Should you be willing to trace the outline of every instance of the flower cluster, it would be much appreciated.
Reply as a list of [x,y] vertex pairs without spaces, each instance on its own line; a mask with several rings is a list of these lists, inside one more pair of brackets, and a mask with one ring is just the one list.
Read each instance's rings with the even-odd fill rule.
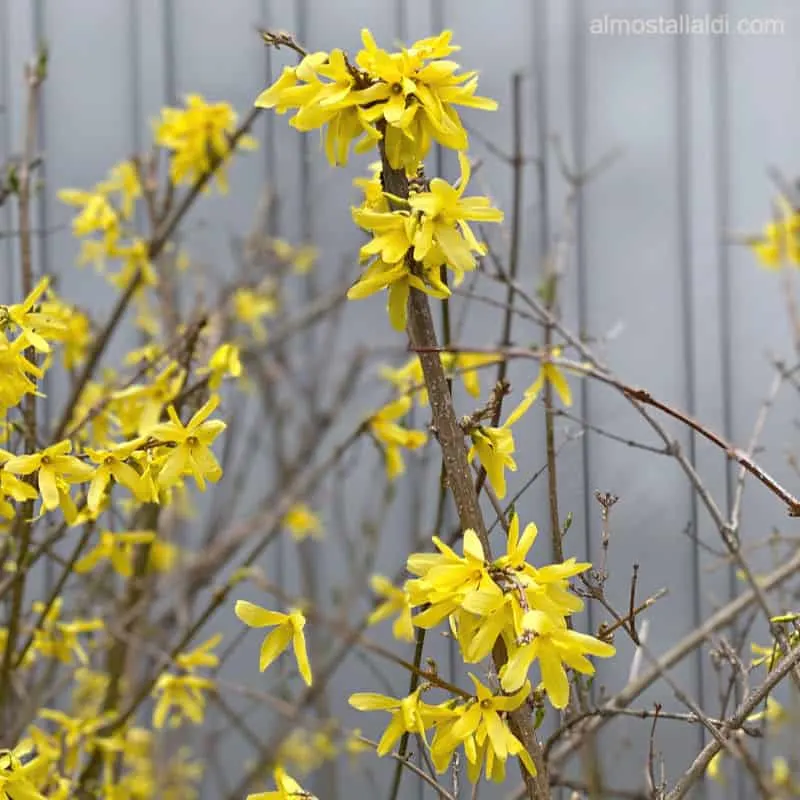
[[464,532],[463,556],[434,536],[437,553],[415,553],[408,558],[407,569],[413,576],[401,589],[378,577],[372,585],[386,600],[377,607],[369,620],[374,623],[397,613],[394,634],[401,639],[411,639],[413,627],[428,629],[447,622],[457,641],[465,664],[482,662],[501,640],[508,657],[499,674],[499,691],[492,691],[471,675],[475,691],[466,697],[451,699],[434,706],[421,700],[422,686],[404,700],[360,693],[353,696],[350,703],[360,710],[386,710],[395,712],[379,746],[379,754],[386,754],[403,732],[419,733],[427,743],[427,730],[435,731],[430,746],[432,761],[441,772],[447,769],[455,749],[463,744],[470,780],[476,780],[484,764],[487,778],[503,781],[507,756],[518,755],[532,772],[533,768],[521,744],[507,726],[505,712],[518,708],[530,697],[529,673],[533,664],[538,664],[540,679],[539,690],[555,708],[564,708],[570,699],[567,667],[590,676],[595,670],[587,655],[610,657],[616,651],[610,643],[573,631],[567,618],[583,609],[582,599],[569,592],[568,580],[591,566],[571,558],[562,563],[536,567],[526,561],[537,534],[536,525],[528,524],[520,535],[519,516],[513,515],[509,529],[505,554],[489,562],[474,530]]
[[[458,65],[446,58],[460,48],[451,44],[451,32],[416,42],[413,46],[392,54],[378,47],[370,32],[364,29],[361,37],[364,47],[351,62],[342,50],[308,53],[296,67],[286,67],[277,81],[258,96],[256,105],[282,112],[297,109],[289,123],[301,131],[323,128],[326,153],[332,165],[345,164],[352,144],[359,153],[379,147],[390,166],[413,178],[408,199],[384,195],[379,173],[368,182],[360,181],[365,195],[362,206],[352,210],[355,223],[373,236],[361,250],[361,261],[369,262],[364,274],[347,295],[354,300],[387,288],[391,324],[400,331],[405,328],[407,303],[411,287],[443,300],[451,294],[441,275],[443,265],[453,271],[457,286],[466,272],[475,268],[475,256],[487,253],[470,228],[469,222],[500,222],[504,216],[484,197],[463,197],[470,177],[470,163],[464,152],[469,140],[455,106],[493,110],[496,102],[476,96],[477,73],[458,73]],[[440,179],[416,181],[433,140],[457,151],[462,174],[457,188]]]
[[[188,94],[184,108],[166,108],[162,110],[160,120],[154,124],[154,139],[156,144],[170,151],[170,177],[174,185],[192,184],[211,172],[217,163],[223,161],[230,153],[233,146],[230,138],[236,129],[237,114],[228,103],[207,103],[204,97],[198,94]],[[227,192],[228,186],[224,164],[219,164],[215,171],[216,180],[221,192]],[[234,146],[244,149],[253,149],[258,145],[252,136],[242,136]]]
[[[182,747],[164,760],[154,734],[144,727],[131,725],[115,734],[107,735],[102,732],[109,719],[109,714],[100,713],[91,705],[74,703],[75,709],[70,713],[45,708],[40,710],[36,722],[29,726],[26,736],[13,750],[0,752],[0,789],[6,797],[24,800],[67,800],[75,796],[73,778],[93,755],[99,754],[101,767],[97,785],[98,797],[141,798],[158,797],[173,800],[197,797],[197,786],[203,775],[203,763],[191,759],[189,748]],[[94,685],[97,690],[97,673],[85,673],[77,679],[79,689]]]
[[[137,323],[144,331],[152,333],[156,325],[147,303],[146,290],[156,288],[160,282],[152,243],[137,233],[135,222],[136,204],[145,199],[147,212],[154,224],[163,224],[176,186],[196,183],[214,174],[221,192],[227,192],[226,164],[232,152],[256,148],[256,141],[250,136],[244,135],[233,141],[237,114],[228,103],[209,103],[199,94],[188,95],[184,108],[162,108],[161,119],[153,123],[155,145],[167,152],[168,184],[160,197],[158,189],[157,159],[135,159],[123,161],[112,167],[105,178],[90,189],[63,189],[57,194],[61,202],[79,209],[72,221],[72,233],[81,243],[78,265],[93,264],[117,290],[126,290],[133,283],[139,311]],[[187,264],[187,256],[184,252],[175,253],[173,244],[169,242],[157,247],[173,254],[175,267],[180,270]],[[108,271],[110,261],[120,265],[116,271]],[[301,260],[308,264],[309,256],[305,254]]]
[[475,270],[475,255],[486,255],[485,245],[478,241],[469,225],[469,221],[500,222],[504,215],[484,197],[463,197],[471,172],[469,160],[463,153],[458,153],[462,176],[457,189],[440,178],[433,178],[426,187],[413,188],[407,201],[393,201],[394,208],[379,210],[371,207],[367,198],[362,206],[353,209],[353,219],[358,226],[372,234],[372,239],[360,249],[361,262],[369,262],[365,271],[348,293],[349,299],[361,299],[383,289],[388,289],[387,309],[391,323],[396,330],[405,330],[409,291],[414,288],[441,300],[452,294],[441,276],[442,267],[447,267],[453,272],[455,286],[460,285],[466,271]]
[[178,655],[175,660],[178,672],[165,671],[160,674],[153,688],[152,694],[157,698],[153,714],[153,727],[160,730],[169,719],[170,727],[178,727],[185,722],[198,725],[204,720],[205,704],[204,691],[212,691],[216,688],[213,679],[197,674],[199,668],[216,668],[219,664],[219,658],[211,651],[221,642],[222,634],[216,634],[192,650]]
[[[266,320],[280,309],[282,279],[310,271],[318,254],[313,247],[265,237],[246,243],[244,259],[270,267],[270,274],[242,275],[211,293],[201,272],[176,245],[173,235],[197,195],[216,181],[221,192],[227,189],[225,169],[234,153],[256,146],[229,103],[210,104],[200,95],[189,95],[183,108],[165,108],[154,125],[154,149],[114,165],[104,178],[88,189],[64,188],[57,196],[70,209],[72,234],[79,244],[78,266],[92,263],[118,293],[114,312],[100,328],[89,315],[60,296],[48,276],[36,283],[23,249],[22,281],[27,297],[0,298],[0,530],[4,551],[1,594],[6,612],[0,632],[0,705],[13,748],[0,751],[0,798],[65,800],[80,795],[128,800],[196,800],[204,767],[168,731],[204,724],[210,699],[216,695],[219,633],[196,645],[182,634],[175,645],[171,631],[157,631],[165,574],[193,562],[191,538],[176,530],[195,507],[193,493],[221,480],[222,468],[215,453],[226,425],[219,412],[229,382],[247,388],[247,355],[266,338]],[[312,682],[302,631],[305,619],[299,611],[264,618],[236,608],[253,623],[274,625],[268,651],[277,655],[287,634],[295,649],[303,678]],[[299,501],[287,514],[284,525],[297,539],[321,534],[321,521]],[[111,353],[132,306],[141,341],[133,350]],[[302,791],[279,767],[275,775],[281,798]],[[70,400],[50,417],[61,389]],[[47,581],[33,579],[47,560]],[[190,311],[186,294],[195,294],[196,304]],[[182,292],[191,277],[193,292]]]
[[445,59],[460,48],[451,44],[452,32],[446,31],[438,36],[421,40],[397,53],[390,53],[378,47],[370,32],[362,30],[363,48],[352,63],[342,50],[309,53],[296,67],[286,67],[276,82],[258,96],[256,106],[275,109],[278,114],[297,109],[289,124],[301,131],[323,129],[326,154],[332,166],[346,164],[351,145],[358,152],[367,152],[385,137],[385,150],[393,168],[403,168],[412,177],[434,141],[455,150],[466,150],[468,138],[455,106],[494,110],[495,101],[476,96],[477,78],[474,72],[458,74],[458,64]]

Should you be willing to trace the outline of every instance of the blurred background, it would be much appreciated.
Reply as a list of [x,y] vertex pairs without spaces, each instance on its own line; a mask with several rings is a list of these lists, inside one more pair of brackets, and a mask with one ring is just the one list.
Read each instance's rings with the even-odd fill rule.
[[[746,446],[774,373],[772,357],[791,358],[792,346],[779,277],[758,268],[754,256],[736,240],[759,231],[772,214],[776,185],[771,169],[791,183],[800,171],[794,90],[800,77],[800,6],[793,0],[495,0],[0,0],[0,163],[19,152],[24,102],[22,68],[41,40],[51,48],[40,133],[45,160],[36,210],[37,270],[59,277],[64,295],[102,313],[111,296],[106,284],[72,268],[78,246],[69,231],[70,211],[55,199],[58,188],[91,186],[118,160],[148,147],[153,117],[191,91],[232,105],[244,116],[256,96],[292,58],[264,47],[256,28],[286,29],[309,49],[359,49],[362,26],[385,48],[450,28],[462,50],[455,57],[464,68],[480,70],[480,94],[499,100],[497,113],[466,112],[472,157],[481,161],[472,188],[508,211],[512,200],[512,169],[498,154],[512,150],[511,76],[521,74],[524,152],[521,282],[536,289],[545,256],[564,232],[567,192],[562,161],[578,174],[605,162],[577,196],[560,294],[562,317],[570,329],[596,339],[596,349],[621,378],[688,412],[738,446]],[[639,595],[670,589],[648,615],[650,646],[662,653],[740,588],[734,575],[702,547],[719,545],[717,533],[675,462],[601,436],[577,435],[579,423],[559,421],[561,513],[573,512],[567,554],[596,559],[600,549],[600,515],[595,490],[621,496],[613,511],[609,595],[624,608],[632,564],[639,564]],[[292,242],[313,242],[321,252],[315,280],[334,283],[349,260],[355,279],[361,234],[351,224],[349,206],[358,200],[351,178],[366,172],[367,158],[355,156],[345,170],[329,168],[315,132],[303,137],[270,112],[255,124],[260,148],[233,161],[230,196],[203,198],[183,228],[182,242],[193,256],[224,272],[231,258],[231,242],[248,234],[266,188],[276,197],[274,232]],[[377,568],[395,575],[419,530],[413,498],[432,494],[431,473],[412,459],[409,479],[381,526]],[[572,378],[575,416],[606,431],[655,444],[652,433],[615,390]],[[623,718],[605,728],[601,746],[611,786],[642,788],[649,724]],[[796,396],[789,389],[779,396],[761,441],[760,462],[789,488],[798,484],[787,457],[797,442]],[[339,346],[393,346],[404,357],[379,297],[348,305]],[[665,418],[723,510],[732,500],[735,476],[721,452]],[[683,16],[727,18],[728,35],[626,35],[609,30],[609,20]],[[754,483],[746,492],[741,532],[744,545],[763,540],[776,527],[790,535],[795,522],[764,488]],[[345,698],[354,689],[386,691],[355,658],[336,673],[329,695],[331,713],[377,737],[381,720],[349,710]],[[671,782],[688,767],[699,743],[698,731],[665,720],[656,737]],[[719,685],[705,651],[681,663],[672,673],[679,685],[713,714]],[[517,489],[544,464],[543,417],[531,415],[519,426],[520,469],[510,485]],[[338,797],[371,796],[392,771],[367,756],[364,768],[340,767]],[[499,310],[472,304],[459,343],[487,347],[499,338]],[[627,681],[631,647],[618,638],[619,657],[600,667],[595,689],[618,690]],[[225,664],[229,679],[259,686],[254,637]],[[375,464],[349,470],[344,495],[354,507],[368,501]],[[547,524],[545,485],[538,480],[517,504],[522,519]],[[16,299],[19,285],[14,236],[5,236],[0,292]],[[249,748],[233,732],[222,743],[222,763],[234,782]],[[347,567],[329,554],[316,568],[323,595],[342,582]],[[451,155],[434,152],[427,171],[455,180],[459,167]],[[663,685],[636,704],[680,708]],[[541,341],[541,330],[521,320],[513,333],[519,345]],[[527,386],[538,366],[522,361],[511,370],[512,385]],[[369,385],[350,421],[375,403],[380,387]],[[749,796],[734,779],[708,796]],[[389,687],[400,694],[407,680],[401,671],[385,669]],[[279,576],[292,591],[293,559],[284,553]],[[577,622],[595,630],[604,617],[596,607]],[[231,611],[217,617],[217,630],[239,630]],[[422,790],[407,775],[400,797],[417,797]],[[279,720],[251,718],[253,730],[269,731]],[[334,797],[333,788],[310,781],[322,798]],[[493,244],[507,249],[507,233],[500,232]],[[754,21],[748,35],[737,29],[743,19]],[[207,782],[203,797],[222,796]],[[535,559],[548,558],[544,537]],[[326,516],[325,495],[315,505]],[[481,796],[506,796],[494,788]]]

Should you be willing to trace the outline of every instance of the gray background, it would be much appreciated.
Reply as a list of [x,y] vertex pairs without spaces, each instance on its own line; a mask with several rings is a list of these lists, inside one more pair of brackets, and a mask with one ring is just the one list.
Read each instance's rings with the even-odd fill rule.
[[[726,242],[733,232],[756,232],[769,214],[773,187],[766,173],[771,164],[790,177],[798,173],[796,86],[800,72],[800,7],[791,0],[681,2],[410,0],[64,0],[48,2],[0,1],[0,162],[20,149],[23,63],[41,37],[51,44],[51,68],[45,91],[41,131],[46,160],[43,200],[37,207],[37,260],[43,272],[69,275],[76,248],[68,232],[69,210],[57,204],[56,188],[92,185],[116,161],[148,143],[149,123],[161,106],[192,90],[233,104],[242,114],[287,56],[268,55],[254,30],[257,25],[286,28],[313,49],[359,48],[359,27],[368,26],[383,47],[450,27],[463,50],[454,58],[481,71],[480,93],[500,100],[499,113],[467,115],[468,123],[504,150],[510,148],[510,74],[524,73],[526,152],[544,158],[547,194],[532,167],[524,175],[525,221],[522,280],[533,286],[539,262],[542,203],[551,235],[561,226],[565,189],[547,137],[558,133],[570,161],[585,168],[619,145],[624,156],[583,191],[579,207],[577,241],[563,285],[563,311],[569,326],[600,336],[617,331],[601,350],[619,376],[694,414],[737,444],[745,445],[772,375],[766,353],[789,355],[790,340],[777,277],[759,271],[749,251]],[[651,642],[665,650],[729,594],[725,570],[695,578],[696,548],[681,532],[690,523],[709,543],[716,540],[708,518],[695,505],[676,464],[599,437],[585,437],[564,449],[560,471],[563,510],[575,513],[569,552],[597,557],[599,525],[594,489],[618,493],[611,552],[612,594],[623,605],[630,565],[640,562],[642,595],[668,585],[671,594],[650,613]],[[350,179],[366,166],[358,156],[347,170],[332,171],[318,149],[315,133],[303,140],[282,119],[266,114],[255,127],[261,149],[240,159],[231,170],[231,196],[204,200],[188,221],[187,244],[210,260],[226,258],[228,234],[247,231],[261,190],[267,183],[281,192],[280,233],[291,241],[313,238],[333,264],[354,251],[359,239],[349,222]],[[775,17],[784,21],[783,36],[591,36],[590,19],[603,15],[629,17],[726,12],[732,25],[744,16]],[[577,408],[592,424],[652,441],[652,436],[616,392],[575,382]],[[646,752],[646,727],[638,723],[615,723],[602,751],[615,764],[610,783],[638,787]],[[794,436],[794,396],[781,394],[763,441],[762,463],[790,487],[794,480],[785,458]],[[782,507],[758,485],[748,490],[743,521],[744,542],[760,539],[776,524],[788,528]],[[375,298],[349,311],[346,344],[364,339],[397,343]],[[688,765],[698,738],[678,723],[664,722],[657,737],[672,779]],[[511,208],[511,173],[473,137],[472,155],[486,160],[475,185],[490,192],[500,207]],[[333,710],[374,735],[378,722],[346,710],[344,696],[372,679],[357,664],[340,672],[332,693]],[[698,468],[721,505],[726,503],[726,467],[721,453],[698,441],[695,456]],[[540,416],[524,427],[518,484],[540,465],[544,455]],[[65,294],[100,309],[110,298],[105,286],[87,277],[66,283]],[[3,293],[16,293],[16,247],[12,237],[0,243]],[[399,531],[380,552],[387,574],[397,570],[409,524],[395,519]],[[485,344],[481,330],[497,331],[493,314],[478,310],[471,316],[464,343]],[[610,691],[625,683],[630,653],[622,644],[618,661],[600,672]],[[547,521],[543,490],[537,485],[519,506],[524,518]],[[238,679],[252,682],[256,640],[231,663]],[[697,695],[698,661],[689,659],[673,673],[682,686]],[[534,366],[527,363],[511,374],[529,382]],[[706,675],[706,700],[713,711],[714,682]],[[516,332],[521,342],[537,339],[534,329]],[[454,178],[453,159],[443,158],[444,173]],[[673,703],[664,689],[646,697]],[[417,796],[407,777],[403,796]],[[668,423],[686,445],[687,433]],[[3,227],[14,228],[10,210]]]

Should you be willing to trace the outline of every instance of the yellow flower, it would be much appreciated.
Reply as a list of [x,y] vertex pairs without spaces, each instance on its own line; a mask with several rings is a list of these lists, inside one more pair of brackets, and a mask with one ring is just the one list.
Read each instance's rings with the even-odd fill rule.
[[[73,654],[83,664],[88,664],[88,656],[78,638],[81,635],[103,630],[105,626],[101,619],[74,619],[69,622],[63,622],[59,618],[63,603],[61,598],[57,598],[47,611],[40,625],[33,632],[33,647],[37,653],[47,658],[55,659],[67,664],[72,663]],[[45,604],[39,600],[32,604],[32,610],[39,615],[45,610]]]
[[774,786],[785,789],[790,791],[792,795],[796,796],[793,784],[792,775],[792,771],[788,761],[783,757],[778,756],[772,759],[772,775],[771,779]]
[[363,246],[360,251],[360,257],[363,262],[373,256],[378,255],[384,261],[391,264],[395,264],[404,258],[414,239],[417,221],[414,217],[407,213],[401,211],[385,212],[374,211],[367,208],[352,208],[352,214],[353,220],[357,225],[373,234],[372,240]]
[[38,485],[45,510],[52,510],[58,507],[62,499],[59,495],[59,484],[80,482],[90,479],[93,472],[92,468],[73,456],[69,455],[73,446],[69,440],[64,440],[38,453],[11,457],[6,461],[4,469],[19,475],[29,475],[37,471]]
[[269,610],[247,601],[239,600],[235,606],[235,613],[240,620],[250,627],[272,627],[276,628],[263,641],[260,654],[259,669],[263,672],[291,643],[293,648],[299,672],[306,684],[310,686],[312,682],[312,675],[307,653],[303,630],[306,623],[305,617],[299,609],[293,609],[287,614]]
[[204,642],[192,650],[178,655],[175,660],[177,665],[188,672],[201,667],[214,668],[220,664],[218,656],[211,651],[220,644],[223,635],[218,633],[213,635]]
[[468,146],[467,134],[453,105],[462,105],[491,111],[497,107],[494,101],[475,96],[477,81],[475,72],[457,74],[458,64],[443,59],[460,48],[450,45],[452,31],[445,31],[437,37],[423,39],[398,53],[388,53],[377,46],[370,32],[366,29],[361,32],[364,48],[357,56],[357,63],[375,83],[360,92],[360,101],[367,106],[366,112],[370,121],[382,119],[387,123],[386,150],[390,164],[394,169],[404,168],[409,175],[413,175],[417,166],[427,155],[432,139],[451,149],[462,150]]
[[535,399],[541,391],[546,382],[550,383],[563,404],[568,407],[572,404],[571,390],[562,372],[549,358],[560,358],[562,351],[560,347],[553,347],[550,356],[542,359],[539,372],[534,382],[525,392],[526,396]]
[[281,262],[292,265],[295,274],[304,274],[310,271],[318,256],[318,252],[317,248],[309,245],[294,247],[284,240],[277,238],[273,238],[270,242],[274,254]]
[[274,314],[277,309],[276,299],[267,291],[262,291],[246,288],[239,288],[233,296],[234,313],[239,320],[250,328],[253,336],[257,342],[265,342],[267,334],[262,322],[263,318]]
[[147,435],[159,421],[165,406],[176,398],[182,387],[185,373],[176,362],[171,362],[147,384],[136,384],[112,393],[112,409],[125,436]]
[[25,769],[30,765],[22,763],[16,750],[0,750],[0,792],[10,800],[47,800],[44,796],[36,790],[35,786],[29,779],[28,775],[29,769]]
[[5,414],[7,410],[17,405],[26,394],[38,394],[35,381],[30,376],[37,379],[43,377],[44,371],[26,358],[24,352],[28,345],[26,337],[20,335],[10,343],[2,331],[2,316],[3,308],[0,306],[0,374],[2,378],[0,382],[0,413]]
[[476,398],[480,396],[480,382],[477,368],[497,363],[503,359],[501,355],[478,353],[460,352],[455,354],[450,354],[452,362],[450,368],[461,374],[462,381],[466,390],[472,397]]
[[433,627],[459,608],[466,595],[494,585],[480,540],[474,530],[467,529],[463,537],[463,557],[435,536],[432,540],[439,553],[413,553],[407,560],[407,568],[410,573],[419,577],[406,582],[405,588],[408,593],[412,605],[417,606],[428,604],[428,608],[417,614],[413,621],[416,626],[427,628]]
[[601,657],[612,657],[616,651],[612,645],[590,636],[569,629],[562,618],[556,618],[542,611],[534,609],[527,612],[523,619],[523,627],[534,634],[529,642],[518,647],[510,654],[509,659],[501,671],[501,684],[506,691],[514,691],[527,680],[527,674],[533,660],[538,659],[544,688],[551,703],[557,708],[564,708],[569,700],[569,684],[564,665],[584,674],[594,674],[594,666],[584,655],[589,654]]
[[284,67],[280,75],[273,84],[259,94],[254,103],[255,107],[268,108],[274,108],[277,113],[282,115],[292,108],[301,108],[310,104],[314,101],[322,86],[316,75],[316,68],[325,62],[328,57],[327,53],[321,51],[307,54],[296,67]]
[[379,82],[363,93],[363,101],[377,104],[377,111],[370,115],[375,118],[379,115],[391,125],[404,127],[408,99],[416,93],[417,87],[414,77],[421,60],[412,58],[405,54],[390,54],[379,48],[369,30],[362,28],[361,35],[364,49],[357,54],[356,61],[360,68]]
[[133,559],[136,545],[149,544],[154,540],[156,534],[152,531],[131,531],[119,533],[108,531],[101,531],[96,546],[75,563],[74,570],[79,574],[91,571],[99,564],[104,561],[109,561],[116,573],[125,578],[131,577],[133,573]]
[[66,330],[64,324],[55,317],[41,312],[38,305],[40,301],[49,287],[49,278],[45,277],[34,288],[22,303],[5,307],[8,320],[17,326],[28,343],[41,353],[50,353],[50,347],[45,336],[56,336],[60,338]]
[[509,755],[518,757],[532,776],[536,774],[536,769],[529,755],[522,744],[511,731],[505,718],[507,712],[517,709],[525,702],[530,692],[530,687],[527,683],[512,695],[496,695],[470,672],[470,677],[475,687],[476,697],[444,730],[431,747],[431,753],[437,770],[442,771],[447,768],[456,747],[463,742],[468,764],[468,777],[473,782],[477,782],[482,764],[485,758],[485,773],[487,778],[501,783],[505,776],[505,763]]
[[425,740],[426,728],[430,726],[431,720],[426,712],[428,707],[421,699],[422,685],[411,694],[405,698],[399,699],[374,693],[356,693],[350,696],[349,701],[350,705],[360,711],[384,710],[392,713],[391,719],[380,740],[376,751],[378,756],[383,756],[390,752],[397,740],[406,732],[415,733]]
[[535,397],[529,396],[523,399],[500,427],[477,425],[470,433],[472,444],[468,456],[470,463],[477,454],[487,474],[488,479],[498,498],[503,499],[506,494],[505,468],[515,472],[517,467],[513,455],[515,448],[511,425],[520,419],[533,403]]
[[717,782],[723,784],[725,783],[724,775],[721,770],[722,760],[725,750],[721,749],[711,758],[706,767],[706,773],[708,777]]
[[120,198],[120,203],[122,214],[125,219],[130,219],[133,214],[135,202],[142,194],[142,189],[139,180],[137,168],[131,161],[123,161],[113,167],[110,172],[106,187],[108,191],[118,191]]
[[126,462],[136,450],[140,449],[145,442],[145,438],[138,438],[105,450],[85,449],[88,456],[97,465],[92,476],[87,497],[87,506],[93,512],[97,512],[109,484],[113,480],[129,489],[137,499],[144,502],[148,499],[149,493],[141,475],[131,466]]
[[494,101],[475,96],[477,85],[476,72],[457,74],[458,64],[442,59],[459,48],[449,44],[453,33],[446,31],[439,36],[423,39],[395,54],[378,48],[369,30],[362,30],[364,48],[357,55],[355,64],[349,63],[341,50],[308,53],[296,67],[286,67],[277,80],[257,97],[255,106],[275,109],[278,114],[297,109],[289,124],[300,130],[323,129],[326,154],[332,165],[346,164],[350,147],[354,142],[356,152],[364,152],[374,147],[381,137],[381,129],[385,128],[385,152],[392,167],[413,175],[434,141],[457,150],[466,149],[468,138],[454,105],[490,110],[496,108]]
[[300,541],[310,536],[313,538],[320,538],[322,534],[322,526],[319,517],[311,511],[309,507],[302,503],[297,503],[291,507],[284,518],[283,523],[289,530],[292,536],[296,541]]
[[149,246],[145,241],[139,238],[135,238],[125,245],[116,245],[108,252],[112,257],[123,259],[123,264],[121,270],[109,278],[111,284],[124,292],[133,282],[139,280],[137,294],[140,296],[144,287],[154,287],[158,285],[158,275],[153,264],[150,259]]
[[781,648],[776,644],[766,647],[762,646],[755,643],[751,643],[751,652],[757,657],[751,660],[751,667],[759,666],[763,664],[767,664],[767,670],[771,671],[774,666],[778,661],[781,655]]
[[374,593],[386,599],[372,611],[367,620],[367,625],[373,625],[395,614],[398,615],[392,627],[393,634],[398,640],[409,641],[414,641],[414,634],[412,618],[412,609],[409,596],[405,590],[396,587],[385,577],[375,574],[371,579],[371,585]]
[[[188,94],[185,108],[162,108],[160,121],[154,124],[154,137],[156,144],[171,151],[170,166],[170,180],[176,185],[196,182],[212,168],[212,159],[224,159],[230,155],[231,150],[230,137],[236,128],[237,114],[228,103],[209,104],[200,94]],[[221,192],[227,192],[227,180],[223,165],[216,168],[215,176]],[[238,140],[237,147],[244,149],[254,149],[257,145],[253,137],[245,136]]]
[[148,562],[148,569],[157,572],[168,572],[173,569],[179,552],[177,547],[169,542],[159,539],[155,539],[151,544]]
[[795,265],[800,265],[800,212],[794,208],[784,196],[778,196],[779,217],[765,225],[762,236],[749,239],[748,243],[759,261],[765,266],[771,269],[777,269],[784,265],[787,261]]
[[[107,252],[120,237],[120,218],[103,190],[98,187],[91,191],[65,189],[58,191],[58,198],[67,205],[81,207],[81,212],[72,220],[72,233],[77,238],[82,238],[98,232],[103,235],[101,252]],[[97,251],[93,255],[97,258]]]
[[335,49],[329,53],[321,52],[309,53],[296,68],[286,67],[276,82],[257,97],[255,106],[274,109],[281,115],[291,108],[298,108],[289,123],[298,130],[307,131],[317,128],[323,129],[325,153],[332,166],[347,164],[350,146],[354,143],[356,152],[364,152],[372,148],[380,138],[380,133],[370,122],[362,109],[357,105],[356,80],[341,50]]
[[344,745],[344,749],[351,761],[366,752],[372,750],[371,746],[364,741],[362,737],[362,732],[360,728],[356,728],[348,733]]
[[80,667],[74,671],[74,686],[70,697],[72,714],[86,718],[96,716],[101,712],[104,699],[110,679],[107,673],[95,671],[85,667]]
[[208,383],[210,389],[215,392],[222,383],[223,378],[230,376],[236,378],[240,377],[242,373],[242,365],[240,359],[240,351],[237,345],[230,343],[223,343],[213,353],[206,367],[198,368],[198,374],[202,375],[206,374],[209,376]]
[[[418,356],[414,355],[404,364],[397,368],[385,366],[380,368],[380,376],[391,383],[400,393],[411,395],[423,408],[428,405],[428,395],[421,363]],[[442,354],[443,363],[450,354]]]
[[334,759],[338,754],[337,749],[328,732],[321,730],[312,731],[302,728],[295,728],[292,732],[284,741],[279,749],[277,759],[278,763],[291,763],[294,770],[304,775],[317,770],[325,761]]
[[305,791],[299,784],[280,767],[276,767],[273,776],[277,788],[273,791],[261,792],[247,795],[246,800],[316,800],[316,797],[310,793]]
[[789,719],[789,715],[781,704],[771,696],[768,696],[766,702],[766,709],[748,716],[747,720],[751,722],[763,719],[769,722],[772,726],[776,726],[785,722]]
[[205,491],[206,479],[212,482],[218,481],[222,474],[222,470],[210,448],[211,443],[227,427],[223,421],[207,419],[219,404],[219,396],[213,395],[193,416],[185,426],[181,422],[174,407],[170,404],[168,411],[170,422],[157,425],[149,431],[150,436],[161,442],[175,445],[169,452],[159,470],[158,482],[161,487],[167,488],[180,481],[182,476],[186,474],[192,475],[201,491]]
[[373,211],[384,212],[390,212],[389,202],[384,192],[381,180],[382,169],[382,165],[379,160],[368,165],[372,173],[371,178],[365,178],[361,177],[353,179],[353,184],[362,191],[364,197],[362,203],[362,207]]
[[408,413],[411,407],[411,400],[407,395],[384,406],[371,416],[368,423],[370,431],[378,443],[382,446],[386,462],[387,475],[390,481],[403,473],[405,468],[401,452],[403,448],[413,450],[423,446],[427,440],[427,434],[422,431],[407,429],[397,424],[396,420]]
[[412,287],[438,299],[443,299],[450,296],[450,291],[441,281],[437,271],[425,270],[423,278],[412,272],[406,260],[402,260],[394,264],[387,263],[378,256],[367,268],[360,278],[347,292],[348,299],[362,299],[384,289],[388,289],[387,308],[390,321],[395,330],[403,331],[406,327],[408,299]]
[[14,508],[9,501],[9,498],[19,502],[35,499],[39,494],[34,487],[18,478],[12,473],[1,467],[13,456],[9,453],[0,449],[0,516],[6,519],[13,519],[16,513]]
[[174,710],[175,714],[170,721],[171,727],[177,727],[187,720],[197,725],[203,722],[206,701],[203,692],[215,689],[215,682],[209,678],[192,675],[178,675],[163,673],[158,678],[151,693],[158,698],[153,713],[153,726],[157,729],[163,728],[170,713]]
[[43,318],[50,320],[48,335],[62,342],[61,354],[65,370],[72,370],[83,362],[92,343],[90,322],[88,317],[76,308],[53,296],[40,302],[40,313]]
[[409,204],[412,209],[422,214],[421,224],[415,236],[414,258],[418,261],[424,259],[435,243],[440,247],[448,265],[456,274],[456,286],[463,278],[463,273],[475,268],[474,252],[484,256],[487,248],[475,238],[468,221],[499,222],[503,220],[503,211],[493,208],[489,199],[485,197],[463,197],[471,172],[469,160],[466,155],[458,153],[461,170],[461,180],[457,189],[452,187],[443,179],[435,178],[430,182],[430,191],[411,193]]

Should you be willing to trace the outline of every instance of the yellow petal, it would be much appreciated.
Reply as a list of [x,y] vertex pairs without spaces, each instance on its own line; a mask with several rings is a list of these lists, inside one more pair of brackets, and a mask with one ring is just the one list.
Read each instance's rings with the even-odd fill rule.
[[287,619],[287,615],[277,612],[268,610],[251,602],[243,600],[238,600],[235,605],[235,613],[238,618],[247,625],[251,627],[261,627],[277,625],[284,623]]

